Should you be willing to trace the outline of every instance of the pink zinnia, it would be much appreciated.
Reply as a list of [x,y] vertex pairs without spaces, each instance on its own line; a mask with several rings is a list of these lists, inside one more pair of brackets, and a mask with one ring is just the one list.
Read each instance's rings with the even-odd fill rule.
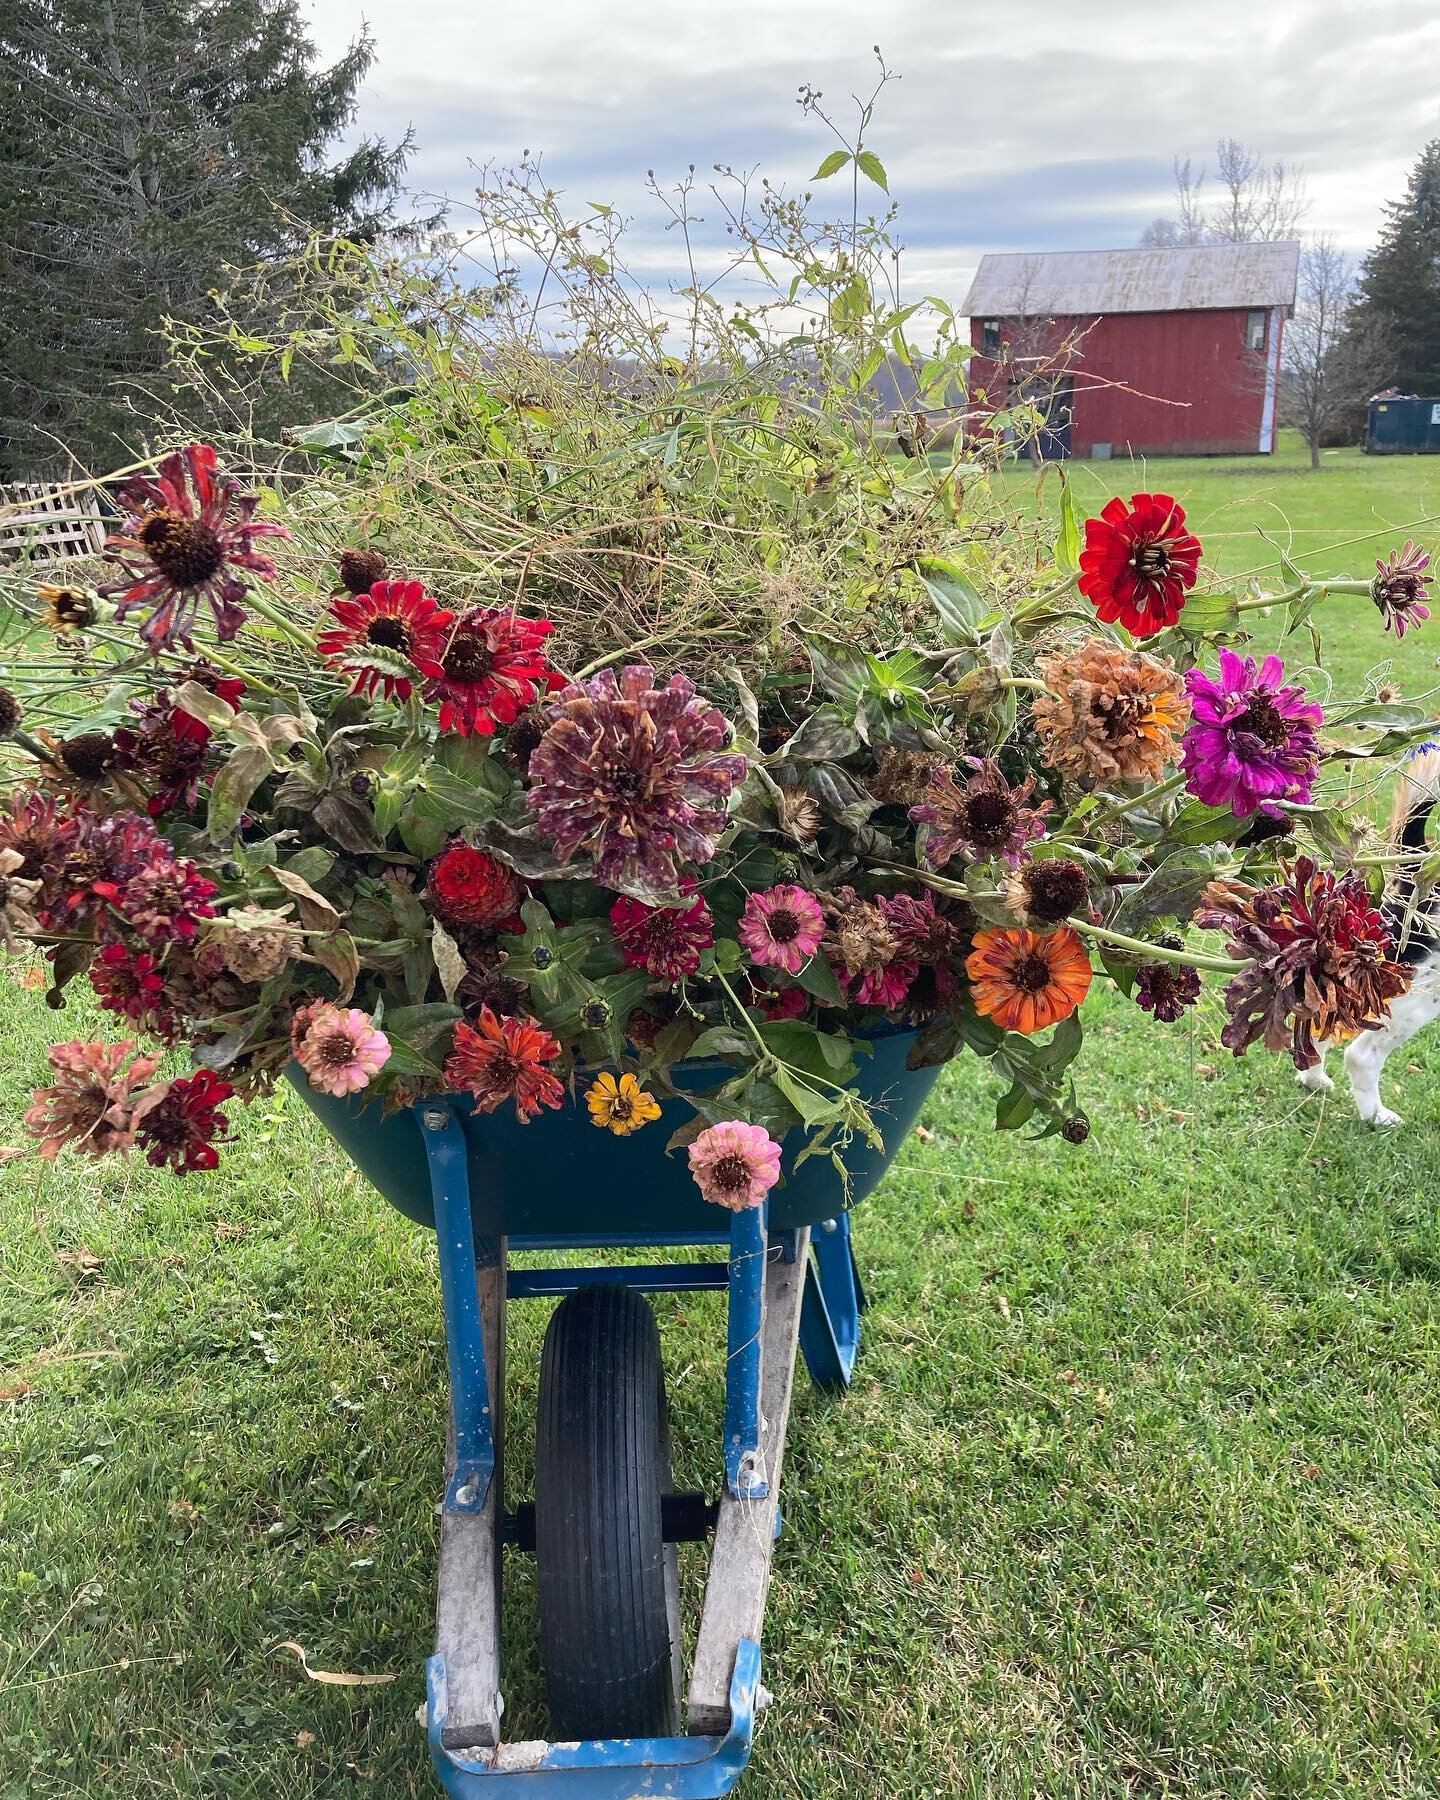
[[327,1006],[318,1011],[310,1022],[296,1053],[312,1087],[337,1097],[365,1088],[391,1056],[391,1047],[384,1033],[374,1027],[371,1017],[362,1010]]
[[[714,943],[713,918],[703,898],[697,896],[686,906],[675,908],[650,905],[624,895],[611,906],[610,922],[626,966],[642,969],[656,978],[675,981],[699,972],[703,951]],[[680,884],[682,893],[693,893],[694,882],[688,879]]]
[[799,973],[819,948],[824,932],[824,914],[815,896],[799,886],[784,884],[748,896],[737,934],[754,962],[761,966],[779,968],[792,975]]
[[762,1127],[738,1121],[726,1121],[707,1128],[687,1147],[691,1172],[705,1200],[736,1211],[759,1206],[780,1177],[781,1148]]
[[919,972],[920,965],[912,959],[899,958],[876,970],[840,971],[840,981],[849,999],[858,1004],[892,1009],[899,1007],[906,998]]

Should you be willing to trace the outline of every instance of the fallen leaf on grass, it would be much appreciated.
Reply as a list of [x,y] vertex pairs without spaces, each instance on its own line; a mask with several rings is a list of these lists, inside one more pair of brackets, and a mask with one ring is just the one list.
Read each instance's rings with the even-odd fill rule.
[[34,991],[49,987],[49,975],[44,967],[35,966],[24,969],[18,978],[18,984],[22,989]]
[[26,1148],[19,1146],[0,1146],[0,1164],[8,1163],[27,1154]]
[[914,1127],[913,1134],[920,1142],[927,1144],[934,1141],[935,1133],[921,1124]]
[[0,1389],[0,1403],[17,1402],[27,1399],[34,1390],[30,1383],[20,1380],[13,1384]]
[[307,1730],[301,1730],[296,1735],[296,1748],[305,1749],[315,1745],[316,1737],[314,1733]]
[[57,1252],[56,1261],[73,1268],[82,1280],[96,1275],[103,1267],[103,1259],[83,1244],[69,1249]]
[[296,1657],[308,1679],[321,1684],[343,1686],[363,1686],[387,1684],[398,1678],[396,1674],[347,1674],[311,1668],[307,1651],[299,1644],[290,1640],[279,1641],[275,1648],[288,1651]]

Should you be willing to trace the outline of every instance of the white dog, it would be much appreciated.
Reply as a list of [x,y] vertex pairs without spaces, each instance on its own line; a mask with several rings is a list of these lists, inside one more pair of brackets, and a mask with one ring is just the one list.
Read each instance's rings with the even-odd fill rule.
[[[1354,1038],[1344,1049],[1344,1059],[1359,1117],[1382,1128],[1401,1124],[1400,1116],[1380,1102],[1380,1080],[1387,1058],[1440,1016],[1440,916],[1432,907],[1423,912],[1413,906],[1413,878],[1405,872],[1387,898],[1384,910],[1393,935],[1399,944],[1398,958],[1415,968],[1410,989],[1390,1005],[1388,1023]],[[1399,848],[1424,854],[1428,819],[1440,793],[1440,751],[1429,748],[1409,761],[1404,773],[1407,785],[1397,800],[1397,830],[1391,835]],[[1300,1084],[1311,1092],[1330,1091],[1335,1085],[1325,1071],[1326,1044],[1319,1043],[1320,1062],[1299,1074]]]

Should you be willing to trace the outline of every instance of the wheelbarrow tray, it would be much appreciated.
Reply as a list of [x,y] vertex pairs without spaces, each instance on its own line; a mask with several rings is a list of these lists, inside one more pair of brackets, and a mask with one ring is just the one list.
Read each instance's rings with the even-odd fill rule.
[[[660,1119],[623,1138],[594,1126],[578,1084],[559,1109],[521,1125],[509,1103],[493,1113],[475,1113],[464,1096],[446,1095],[446,1103],[463,1120],[475,1234],[485,1238],[543,1236],[609,1242],[718,1232],[726,1223],[722,1212],[698,1193],[683,1150],[667,1155],[666,1142],[695,1115],[681,1100],[665,1101]],[[861,1055],[855,1089],[871,1110],[885,1141],[883,1152],[855,1137],[842,1153],[850,1178],[849,1193],[828,1155],[793,1164],[805,1140],[797,1129],[785,1141],[785,1182],[768,1197],[770,1230],[791,1230],[830,1219],[869,1195],[915,1122],[939,1074],[938,1068],[907,1070],[906,1057],[918,1033],[912,1030],[889,1030],[868,1036],[873,1055]],[[315,1091],[295,1064],[288,1072],[303,1100],[377,1190],[409,1219],[434,1227],[434,1206],[422,1129],[412,1109],[385,1115],[374,1105],[362,1107],[357,1096],[333,1097]],[[735,1070],[719,1060],[676,1064],[676,1086],[695,1093],[720,1086]]]

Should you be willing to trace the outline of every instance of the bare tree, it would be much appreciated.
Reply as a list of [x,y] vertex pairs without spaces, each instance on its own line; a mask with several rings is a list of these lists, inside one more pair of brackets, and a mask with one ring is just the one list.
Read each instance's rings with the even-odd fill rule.
[[1299,430],[1309,447],[1312,469],[1320,468],[1320,449],[1326,436],[1362,405],[1386,378],[1390,359],[1380,331],[1353,316],[1354,270],[1350,259],[1328,237],[1321,236],[1301,253],[1295,314],[1286,327],[1283,340],[1283,364],[1279,392],[1280,421]]
[[1177,215],[1155,219],[1142,233],[1140,243],[1146,247],[1294,239],[1309,206],[1302,172],[1277,159],[1268,162],[1259,152],[1231,137],[1217,142],[1215,196],[1212,204],[1206,190],[1208,173],[1203,164],[1197,171],[1189,158],[1173,158]]

